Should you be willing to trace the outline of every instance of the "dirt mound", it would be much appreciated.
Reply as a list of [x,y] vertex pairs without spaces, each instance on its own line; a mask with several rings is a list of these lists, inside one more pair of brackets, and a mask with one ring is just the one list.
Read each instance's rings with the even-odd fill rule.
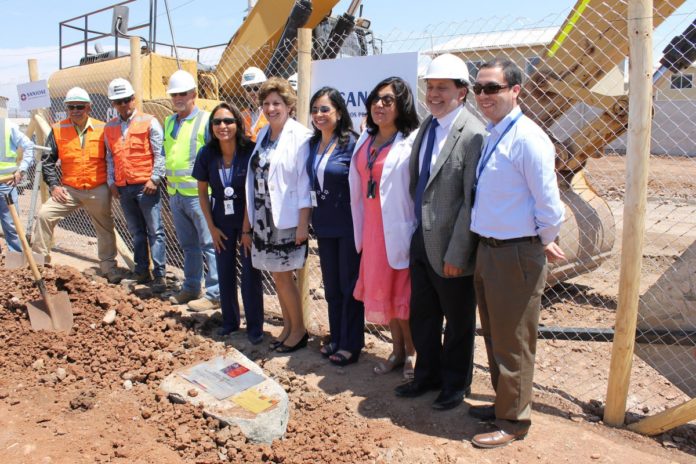
[[[127,292],[122,287],[110,285],[88,277],[69,267],[46,267],[45,277],[49,293],[64,290],[68,292],[74,312],[74,327],[69,334],[31,331],[25,303],[41,298],[27,271],[3,272],[0,288],[0,340],[4,347],[0,352],[0,398],[20,398],[21,392],[10,393],[8,386],[20,382],[45,389],[47,395],[69,399],[67,407],[76,412],[98,409],[108,396],[132,389],[140,404],[140,416],[161,431],[160,440],[184,458],[202,462],[225,460],[248,462],[358,462],[368,460],[381,434],[360,422],[360,418],[340,405],[333,405],[327,395],[310,389],[304,381],[292,374],[281,373],[277,379],[289,393],[293,405],[286,438],[267,447],[249,443],[239,430],[221,426],[217,420],[203,415],[202,411],[189,405],[175,404],[157,390],[159,381],[174,370],[211,357],[225,347],[195,333],[191,328],[197,321],[181,315],[168,303],[154,298],[143,300]],[[114,445],[113,456],[125,455],[122,442]],[[104,315],[113,309],[117,314],[112,323],[105,322]]]

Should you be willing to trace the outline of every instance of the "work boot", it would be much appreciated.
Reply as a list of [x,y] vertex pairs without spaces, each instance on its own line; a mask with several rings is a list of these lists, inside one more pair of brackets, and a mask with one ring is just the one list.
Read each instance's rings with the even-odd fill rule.
[[124,276],[122,271],[118,267],[114,267],[104,274],[104,276],[108,282],[112,284],[116,284],[120,283]]
[[169,300],[172,304],[179,305],[185,304],[200,297],[201,293],[200,290],[197,292],[193,292],[186,290],[182,290],[177,293],[169,297]]
[[205,297],[189,301],[188,306],[189,310],[195,312],[200,312],[214,310],[220,308],[220,302],[209,299]]
[[151,281],[152,280],[152,276],[149,270],[148,271],[142,272],[134,272],[132,275],[132,279],[138,284],[145,284]]
[[165,277],[161,276],[158,276],[154,278],[155,279],[151,282],[150,286],[153,293],[162,293],[166,291],[167,290],[167,286]]

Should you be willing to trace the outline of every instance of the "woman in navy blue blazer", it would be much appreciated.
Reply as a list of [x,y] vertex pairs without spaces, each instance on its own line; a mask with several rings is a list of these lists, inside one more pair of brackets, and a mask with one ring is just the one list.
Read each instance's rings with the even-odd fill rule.
[[320,262],[328,311],[331,341],[319,350],[335,365],[346,365],[356,362],[364,345],[364,304],[353,297],[353,291],[358,277],[360,258],[355,249],[348,178],[350,163],[356,139],[351,120],[344,100],[336,89],[324,86],[314,94],[310,101],[310,107],[314,132],[310,142],[310,152],[307,163],[307,170],[311,180],[312,226],[318,239]]
[[[224,336],[239,329],[240,323],[240,313],[237,295],[237,249],[245,211],[245,187],[248,164],[254,145],[246,137],[243,117],[236,107],[223,102],[214,108],[209,119],[210,141],[200,149],[191,175],[198,180],[198,197],[215,246],[223,324],[217,335]],[[261,272],[252,267],[250,254],[242,252],[240,257],[242,265],[241,290],[247,327],[247,336],[251,343],[258,344],[263,340],[263,300]]]

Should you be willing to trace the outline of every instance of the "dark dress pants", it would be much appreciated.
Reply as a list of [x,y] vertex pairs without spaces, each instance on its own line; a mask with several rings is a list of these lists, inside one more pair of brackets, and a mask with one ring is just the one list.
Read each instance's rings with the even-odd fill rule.
[[[426,252],[422,230],[419,226],[413,237],[411,245],[410,264],[411,281],[410,326],[414,343],[417,353],[417,361],[415,369],[415,380],[421,382],[442,382],[443,389],[465,389],[470,387],[472,380],[474,344],[476,317],[476,303],[472,276],[445,278],[438,275],[430,265]],[[443,340],[442,333],[443,318],[447,320]]]
[[347,237],[325,238],[318,238],[320,262],[328,311],[331,340],[341,350],[345,350],[355,354],[359,353],[364,345],[364,304],[353,297],[353,291],[358,278],[360,257],[355,248],[355,243],[352,235]]
[[[240,325],[240,311],[237,293],[237,240],[241,230],[235,229],[221,229],[228,238],[224,241],[225,249],[216,254],[217,267],[220,290],[220,298],[223,320],[223,328],[238,329]],[[263,334],[263,306],[262,277],[261,272],[253,267],[251,261],[251,256],[244,256],[243,246],[239,246],[241,266],[241,290],[248,335],[250,339],[257,338]]]

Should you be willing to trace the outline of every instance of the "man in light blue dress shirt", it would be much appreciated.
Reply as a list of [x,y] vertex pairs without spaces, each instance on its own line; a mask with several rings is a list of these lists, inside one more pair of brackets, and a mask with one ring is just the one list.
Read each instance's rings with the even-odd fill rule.
[[496,396],[494,405],[470,407],[469,414],[479,419],[495,421],[495,431],[475,435],[471,442],[482,449],[500,447],[525,437],[531,425],[531,407],[536,341],[541,299],[546,279],[547,261],[563,260],[566,256],[555,242],[564,216],[564,206],[561,202],[555,172],[555,149],[549,138],[539,126],[521,112],[517,101],[521,88],[522,76],[518,67],[510,60],[496,59],[480,67],[473,90],[479,110],[490,122],[487,128],[490,134],[485,143],[477,170],[477,183],[470,229],[480,236],[474,275],[474,283],[493,386]]

